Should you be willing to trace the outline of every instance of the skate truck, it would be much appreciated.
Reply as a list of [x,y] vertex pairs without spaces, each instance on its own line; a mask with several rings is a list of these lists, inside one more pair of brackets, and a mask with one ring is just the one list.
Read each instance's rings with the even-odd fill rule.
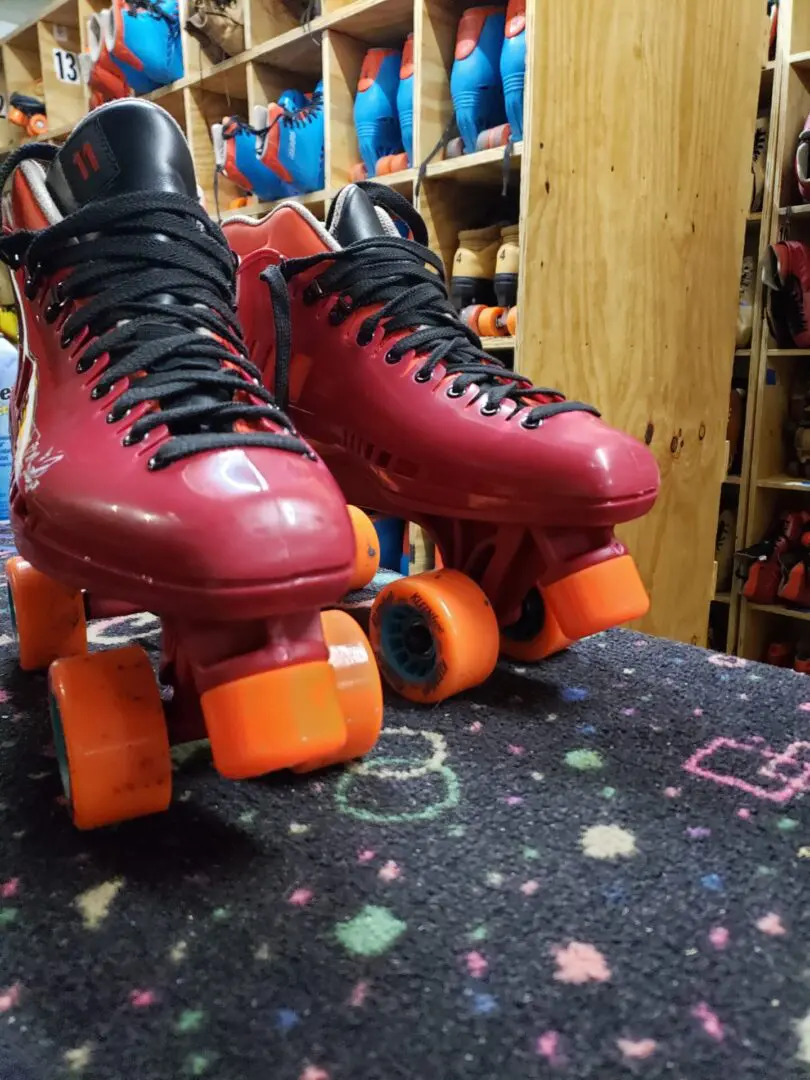
[[383,185],[367,182],[345,187],[333,201],[325,227],[300,204],[283,204],[261,220],[235,215],[225,225],[226,238],[239,257],[237,304],[251,357],[300,430],[318,447],[349,502],[420,524],[437,544],[443,568],[390,582],[376,597],[371,615],[371,640],[384,675],[403,695],[417,702],[436,702],[483,682],[501,655],[524,661],[542,659],[582,637],[644,615],[650,602],[632,557],[614,534],[615,525],[645,515],[657,496],[660,475],[648,447],[602,422],[596,409],[514,374],[482,350],[479,337],[460,320],[447,291],[442,261],[429,250],[426,226],[407,199]]

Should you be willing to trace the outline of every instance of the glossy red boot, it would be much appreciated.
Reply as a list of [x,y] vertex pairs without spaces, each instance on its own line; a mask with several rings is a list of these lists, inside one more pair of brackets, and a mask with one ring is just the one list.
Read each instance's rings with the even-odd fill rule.
[[[166,808],[171,790],[168,738],[209,737],[217,769],[235,779],[365,752],[380,729],[380,693],[363,638],[347,650],[344,619],[322,618],[319,610],[344,595],[355,568],[355,540],[343,497],[324,464],[298,434],[250,364],[235,313],[234,260],[220,231],[198,204],[191,156],[181,130],[167,112],[132,98],[103,106],[82,121],[64,146],[28,145],[10,156],[0,171],[0,188],[6,186],[0,254],[13,269],[22,329],[20,370],[10,406],[14,464],[10,499],[14,535],[21,557],[8,565],[9,591],[23,668],[49,667],[55,742],[75,823],[87,828]],[[150,610],[162,616],[165,672],[173,690],[168,735],[160,697],[147,657],[138,647],[87,655],[85,617],[112,605],[119,610]],[[330,637],[337,637],[337,669],[330,664]]]
[[[240,259],[238,301],[252,357],[264,370],[266,383],[289,402],[291,415],[322,453],[346,495],[361,505],[421,524],[437,544],[444,569],[400,580],[380,593],[372,613],[372,640],[389,681],[415,701],[437,701],[482,681],[493,669],[500,649],[513,658],[538,659],[567,646],[573,640],[643,615],[649,601],[632,558],[614,535],[614,525],[646,514],[657,496],[659,477],[655,460],[643,444],[604,425],[594,407],[565,400],[559,392],[536,388],[481,351],[479,338],[461,322],[448,296],[441,261],[428,250],[425,224],[407,200],[379,184],[345,187],[332,205],[326,228],[298,204],[285,204],[260,221],[233,217],[224,229]],[[389,215],[405,220],[414,239],[401,238]]]
[[787,333],[792,344],[799,348],[810,348],[810,246],[799,241],[782,241],[770,246],[764,265],[763,280],[768,289],[768,316],[777,341]]

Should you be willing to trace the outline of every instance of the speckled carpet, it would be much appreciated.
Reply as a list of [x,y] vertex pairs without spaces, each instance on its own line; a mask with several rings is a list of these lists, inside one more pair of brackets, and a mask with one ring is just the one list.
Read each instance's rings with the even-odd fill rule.
[[[168,814],[99,833],[78,834],[66,820],[50,740],[43,678],[18,673],[7,635],[0,639],[0,1078],[49,1077],[238,1080],[364,1080],[537,1077],[780,1080],[810,1075],[810,803],[810,683],[805,677],[619,631],[590,640],[537,669],[501,668],[485,688],[434,709],[416,709],[390,696],[386,732],[372,758],[353,770],[304,779],[280,777],[237,785],[219,779],[200,750],[178,762],[174,804]],[[96,645],[138,640],[156,650],[155,623],[146,616],[94,625]]]

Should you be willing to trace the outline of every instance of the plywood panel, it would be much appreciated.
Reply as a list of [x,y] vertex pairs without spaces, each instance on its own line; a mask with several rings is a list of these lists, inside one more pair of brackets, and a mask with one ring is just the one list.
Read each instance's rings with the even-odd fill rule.
[[642,628],[671,638],[702,640],[705,634],[733,352],[739,272],[750,187],[750,159],[757,100],[762,25],[760,0],[681,0],[675,5],[653,0],[616,0],[609,4],[547,4],[538,11],[523,166],[529,170],[522,234],[524,272],[521,285],[522,367],[536,382],[561,386],[572,396],[598,403],[609,422],[650,441],[663,473],[659,504],[648,518],[620,531],[635,553],[654,600]]

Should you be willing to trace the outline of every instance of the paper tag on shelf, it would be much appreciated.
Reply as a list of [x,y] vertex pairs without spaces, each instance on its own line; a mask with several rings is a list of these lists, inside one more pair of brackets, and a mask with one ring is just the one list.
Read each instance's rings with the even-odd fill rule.
[[62,25],[54,24],[53,23],[52,28],[54,39],[61,44],[67,42],[69,38],[69,32],[67,27]]
[[58,48],[54,48],[53,53],[54,69],[57,79],[62,82],[73,84],[79,83],[80,77],[78,59],[76,53]]

